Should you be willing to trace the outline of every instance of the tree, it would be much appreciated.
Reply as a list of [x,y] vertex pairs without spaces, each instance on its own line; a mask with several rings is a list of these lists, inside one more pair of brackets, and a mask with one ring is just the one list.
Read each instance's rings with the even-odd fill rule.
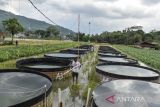
[[51,26],[47,28],[47,36],[46,34],[47,37],[52,36],[54,36],[56,39],[60,33],[60,32],[55,26]]
[[74,40],[75,34],[71,33],[70,33],[66,35],[66,39]]
[[0,28],[0,42],[4,43],[5,35]]
[[33,31],[26,31],[25,34],[25,36],[29,37],[30,36],[36,33]]
[[149,42],[153,42],[153,38],[152,34],[148,33],[146,34],[145,35],[144,41]]
[[76,33],[76,35],[73,40],[76,41],[78,41],[78,35],[79,37],[79,41],[84,41],[85,35],[86,37],[85,33],[84,33],[78,32],[80,33]]
[[13,45],[13,41],[14,35],[18,33],[23,31],[24,30],[22,26],[18,21],[17,19],[13,18],[11,19],[4,20],[3,22],[2,22],[4,27],[6,31],[10,32],[12,36],[12,43]]
[[46,31],[42,30],[36,30],[35,33],[37,35],[41,37],[41,38],[45,38],[46,36]]

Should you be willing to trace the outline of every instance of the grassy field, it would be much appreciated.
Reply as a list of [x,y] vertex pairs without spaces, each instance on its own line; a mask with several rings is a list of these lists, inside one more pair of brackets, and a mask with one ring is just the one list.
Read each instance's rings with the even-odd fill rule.
[[[34,40],[28,39],[26,40],[18,40],[19,42],[19,46],[17,47],[14,45],[12,45],[0,46],[0,68],[6,68],[4,69],[11,68],[15,68],[15,64],[16,60],[17,59],[25,57],[36,56],[43,56],[44,53],[51,52],[59,50],[73,47],[78,46],[78,43],[74,42],[69,42],[54,40]],[[85,43],[80,43],[83,44]]]
[[17,59],[18,58],[30,56],[38,54],[47,52],[52,51],[58,50],[66,48],[68,48],[76,46],[77,43],[73,42],[69,42],[67,43],[63,43],[63,45],[59,43],[60,44],[49,44],[33,45],[19,45],[18,47],[12,46],[14,47],[6,47],[0,48],[0,62],[2,62],[13,59]]
[[154,67],[155,69],[159,69],[160,71],[160,50],[147,49],[143,49],[135,48],[131,46],[117,45],[112,46],[127,54],[141,61],[150,66]]
[[34,45],[47,44],[45,43],[50,44],[57,44],[61,42],[63,43],[66,41],[54,40],[46,40],[32,39],[15,39],[21,44],[30,44]]

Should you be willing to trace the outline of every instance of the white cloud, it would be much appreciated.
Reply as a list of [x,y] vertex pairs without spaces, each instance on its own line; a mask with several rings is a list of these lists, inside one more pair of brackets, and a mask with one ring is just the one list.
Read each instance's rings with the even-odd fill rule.
[[[160,28],[157,24],[160,18],[160,14],[158,11],[160,8],[160,0],[108,0],[32,0],[40,10],[44,11],[43,12],[57,23],[63,26],[75,30],[73,31],[77,31],[77,16],[80,12],[81,16],[81,31],[84,32],[88,33],[88,22],[91,21],[91,29],[93,33],[99,33],[106,30],[110,31],[117,30],[121,30],[129,26],[136,25],[140,25],[144,26],[144,31],[149,31],[155,28],[159,30],[160,30]],[[48,22],[44,17],[35,10],[27,0],[20,0],[20,14],[25,16],[28,17]],[[19,5],[18,0],[11,1],[10,6],[10,11],[15,12],[13,13],[19,14]],[[6,0],[1,0],[0,3],[0,9],[7,10],[8,10],[8,3],[10,3],[5,1]]]
[[142,0],[142,4],[143,3],[147,5],[156,5],[160,3],[160,0]]

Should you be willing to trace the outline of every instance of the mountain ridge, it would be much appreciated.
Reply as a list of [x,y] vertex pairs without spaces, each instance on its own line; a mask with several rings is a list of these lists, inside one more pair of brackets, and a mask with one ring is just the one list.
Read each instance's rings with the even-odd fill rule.
[[[52,25],[44,21],[39,20],[26,17],[27,16],[16,15],[10,12],[8,12],[4,10],[1,10],[0,8],[0,28],[3,32],[4,29],[2,23],[2,21],[10,18],[17,18],[18,20],[24,28],[26,32],[27,31],[29,30],[29,29],[33,31],[38,30],[46,30],[49,26],[53,26]],[[68,29],[61,26],[53,25],[59,28],[57,29],[61,29],[61,35],[73,34],[76,32],[72,32],[74,31]]]

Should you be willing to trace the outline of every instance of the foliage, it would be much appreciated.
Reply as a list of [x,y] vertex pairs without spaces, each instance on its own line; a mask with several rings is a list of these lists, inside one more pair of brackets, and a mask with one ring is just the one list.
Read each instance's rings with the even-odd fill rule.
[[55,26],[51,26],[47,28],[46,33],[46,37],[52,36],[56,38],[58,38],[58,36],[60,33],[60,32]]
[[[137,43],[145,41],[146,42],[151,42],[158,41],[159,43],[160,39],[160,32],[154,32],[146,33],[142,30],[139,30],[135,31],[120,31],[108,32],[106,31],[100,34],[97,34],[89,36],[90,35],[85,35],[85,33],[80,33],[79,35],[79,40],[82,41],[89,42],[87,41],[102,43],[120,44],[132,45]],[[76,36],[79,34],[76,34],[76,35],[73,39],[76,41],[78,40],[77,38],[78,36]]]
[[29,36],[31,37],[31,35],[35,37],[33,38],[38,38],[36,37],[41,38],[49,38],[58,39],[62,39],[58,36],[60,33],[61,32],[57,29],[58,28],[54,26],[50,26],[45,30],[40,30],[40,29],[33,32],[30,31],[26,32],[26,36],[30,37]]
[[109,32],[104,32],[99,35],[97,33],[95,36],[91,36],[91,41],[105,43],[120,44],[134,44],[138,42],[141,42],[142,40],[142,38],[144,34],[144,32],[139,30],[140,31],[131,31],[123,32],[119,31]]
[[45,38],[46,36],[46,31],[42,30],[36,30],[35,33],[37,35],[41,37],[41,38]]
[[33,31],[26,31],[25,34],[25,36],[30,37],[30,36],[35,34],[36,30],[35,32]]
[[13,42],[13,38],[14,34],[16,34],[23,31],[23,27],[22,26],[18,21],[17,19],[13,18],[14,19],[9,19],[5,20],[2,22],[4,27],[6,31],[10,32],[12,35],[12,44]]
[[94,50],[96,51],[93,53],[87,54],[89,55],[84,58],[90,61],[94,59],[92,58],[97,58],[95,60],[90,63],[89,67],[87,65],[87,68],[92,67],[91,68],[91,72],[90,70],[86,70],[85,74],[86,73],[88,73],[88,83],[85,87],[82,93],[82,99],[85,100],[87,99],[88,88],[91,88],[91,92],[94,90],[92,89],[96,89],[95,88],[100,82],[101,81],[99,77],[96,72],[96,68],[95,67],[98,62],[98,57],[97,52],[98,48]]
[[82,94],[82,99],[85,100],[87,99],[88,88],[89,88],[93,89],[90,91],[94,91],[93,90],[97,85],[97,83],[93,81],[94,82],[90,81],[85,88]]
[[7,61],[7,60],[16,59],[21,57],[25,57],[34,55],[46,52],[53,51],[60,49],[62,49],[76,46],[78,44],[74,42],[70,42],[66,43],[68,42],[64,43],[62,44],[64,45],[60,44],[43,44],[39,45],[41,44],[37,45],[21,45],[18,47],[1,47],[0,50],[0,62]]
[[74,97],[79,95],[80,87],[82,87],[78,84],[77,84],[70,86],[71,96]]
[[1,62],[0,65],[0,69],[15,69],[16,67],[16,60],[11,60],[9,61]]
[[145,49],[133,48],[135,47],[120,45],[115,45],[116,48],[124,52],[125,53],[126,53],[132,56],[145,63],[155,68],[160,70],[160,52],[159,50]]

